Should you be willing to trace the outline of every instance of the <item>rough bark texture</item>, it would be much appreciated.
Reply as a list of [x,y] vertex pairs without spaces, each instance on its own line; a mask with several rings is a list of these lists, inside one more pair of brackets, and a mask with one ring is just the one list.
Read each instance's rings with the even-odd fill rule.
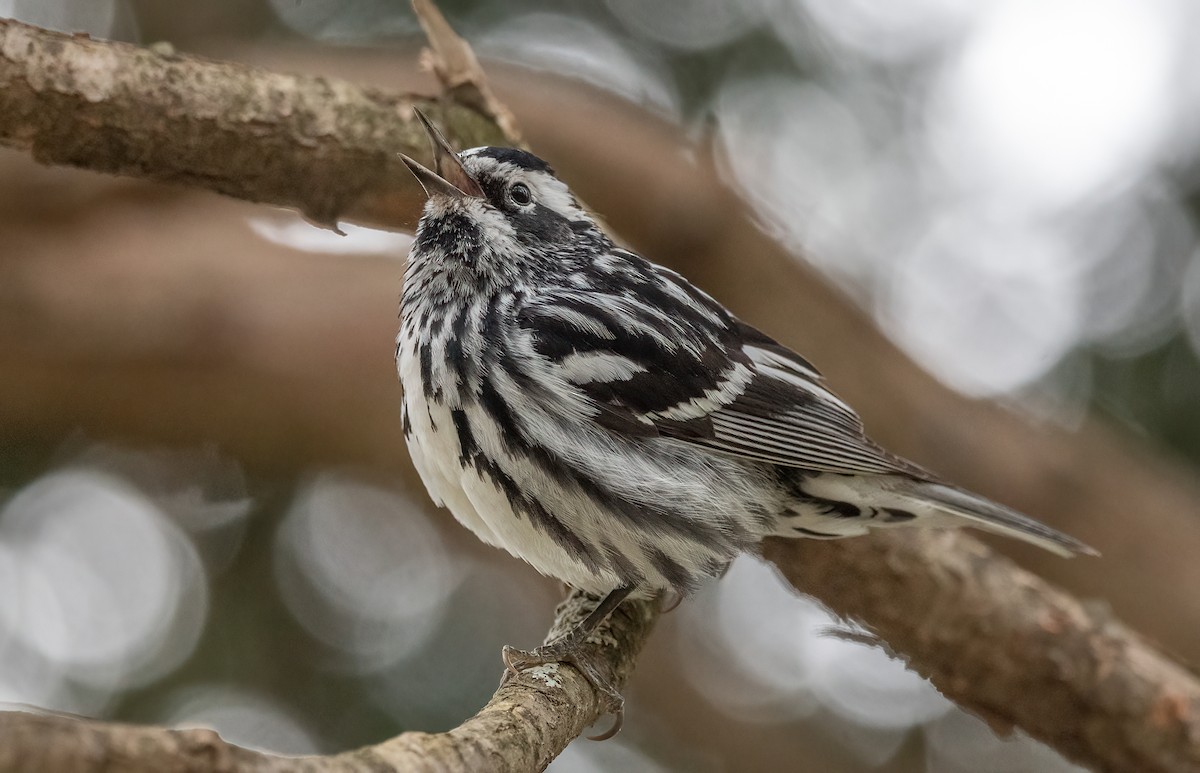
[[1101,604],[1086,605],[959,533],[914,531],[836,543],[768,540],[764,553],[796,588],[819,599],[838,615],[865,623],[884,645],[958,704],[988,720],[998,730],[1018,727],[1074,760],[1100,771],[1200,771],[1200,685],[1192,673],[1163,657]]
[[405,95],[387,94],[334,79],[274,73],[157,50],[48,32],[14,21],[0,19],[0,143],[28,150],[42,163],[64,164],[169,183],[202,187],[239,198],[296,208],[316,223],[333,226],[340,218],[394,224],[419,211],[419,190],[396,153],[427,159],[430,144],[410,110],[415,103],[454,127],[452,137],[467,146],[499,143],[503,137],[494,124],[469,109]]
[[[1195,482],[1177,468],[1130,450],[1129,442],[1092,425],[1078,435],[1024,424],[1000,409],[954,396],[902,357],[854,306],[813,277],[758,231],[734,196],[713,186],[708,166],[663,160],[673,145],[657,140],[613,154],[607,136],[613,105],[590,93],[591,105],[571,102],[579,97],[525,77],[520,91],[503,98],[532,117],[536,98],[560,108],[552,120],[527,125],[529,137],[571,181],[577,169],[585,197],[640,248],[681,268],[745,315],[813,356],[866,416],[870,427],[899,450],[963,482],[1070,529],[1106,552],[1105,571],[1089,570],[1085,561],[1047,565],[1088,592],[1101,592],[1166,639],[1194,648],[1200,566],[1179,547],[1197,544],[1200,513]],[[0,20],[0,143],[31,150],[40,160],[199,186],[247,199],[295,207],[326,223],[344,217],[397,226],[413,219],[417,190],[391,159],[396,150],[421,156],[427,151],[407,121],[407,97],[388,97],[332,80],[292,76],[59,35]],[[957,700],[1001,722],[1018,725],[1080,760],[1104,769],[1197,770],[1197,689],[1193,678],[1122,628],[962,537],[891,535],[837,544],[772,543],[767,552],[798,585],[839,612],[859,619]],[[268,764],[258,753],[229,749],[210,736],[9,714],[0,719],[0,769],[71,769],[119,763],[138,770],[120,748],[150,755],[182,748],[196,765]],[[178,341],[156,328],[154,394],[114,418],[103,395],[129,393],[116,370],[88,382],[88,396],[100,425],[182,439],[188,432],[152,416],[153,411],[181,423],[194,419],[179,406],[204,405],[244,433],[238,409],[223,415],[195,368],[209,368],[231,349],[206,346],[184,325]],[[5,342],[4,393],[26,399],[19,416],[5,399],[0,414],[23,426],[58,426],[55,384],[79,382],[78,366],[98,354],[71,336],[72,322],[94,337],[106,332],[55,307],[34,280],[3,284],[7,299],[48,314],[45,346],[23,360],[29,341]],[[432,742],[476,762],[475,729],[515,731],[525,750],[511,770],[542,767],[562,733],[569,740],[588,719],[588,687],[567,668],[562,703],[515,724],[510,704]],[[312,447],[362,460],[394,462],[399,421],[388,423],[372,392],[361,433]],[[264,459],[286,447],[299,415],[270,388],[276,383],[256,370],[264,396],[255,432],[273,427],[276,435],[255,435]],[[375,264],[357,270],[387,303],[385,343],[394,323],[394,266]],[[497,136],[474,112],[446,114],[464,145]],[[361,397],[370,389],[344,369],[327,378]],[[399,754],[430,736],[403,736],[373,749]],[[1149,596],[1173,609],[1171,617],[1150,617],[1143,602]],[[372,762],[352,755],[282,765]],[[190,769],[159,755],[150,769]],[[188,286],[185,292],[221,296],[220,288]],[[319,342],[324,331],[300,329],[306,343]],[[1121,523],[1137,512],[1137,540]],[[269,366],[284,369],[287,348]],[[339,297],[328,283],[321,297]]]
[[[199,729],[177,730],[84,720],[49,714],[0,711],[0,768],[1,772],[53,771],[63,773],[114,771],[121,773],[198,773],[302,771],[383,773],[387,771],[455,773],[540,771],[600,716],[600,704],[593,686],[574,667],[556,664],[528,670],[498,690],[486,706],[460,726],[444,733],[408,732],[375,745],[327,757],[287,757],[246,749],[224,741],[214,731]],[[651,602],[624,603],[590,639],[584,657],[619,686],[625,683],[658,614]],[[548,640],[583,618],[596,601],[574,592],[560,605]]]

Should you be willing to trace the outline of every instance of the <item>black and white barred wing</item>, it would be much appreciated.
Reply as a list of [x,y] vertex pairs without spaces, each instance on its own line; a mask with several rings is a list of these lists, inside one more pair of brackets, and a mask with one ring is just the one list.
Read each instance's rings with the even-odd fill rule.
[[907,474],[925,478],[933,476],[885,452],[867,438],[857,414],[825,387],[819,373],[798,355],[730,315],[722,307],[677,276],[661,270],[641,284],[619,292],[561,291],[541,297],[521,310],[518,323],[530,333],[534,350],[564,382],[579,390],[595,408],[595,421],[611,430],[629,435],[671,437],[748,459],[817,471],[845,474]]
[[677,276],[658,270],[659,284],[628,287],[619,292],[559,291],[526,306],[518,316],[544,377],[556,382],[542,394],[559,394],[565,389],[593,412],[590,418],[610,430],[632,436],[672,438],[742,458],[823,473],[890,477],[886,493],[902,510],[935,511],[965,519],[985,529],[1024,539],[1063,555],[1095,552],[1090,547],[1004,506],[939,481],[935,475],[888,453],[866,437],[859,417],[825,386],[818,372],[801,357],[735,317]]

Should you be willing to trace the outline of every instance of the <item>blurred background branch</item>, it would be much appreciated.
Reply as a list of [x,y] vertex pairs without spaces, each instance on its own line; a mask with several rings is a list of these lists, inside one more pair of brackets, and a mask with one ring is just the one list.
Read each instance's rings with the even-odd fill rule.
[[817,596],[841,617],[863,622],[888,650],[937,686],[942,693],[1004,733],[1020,728],[1094,770],[1159,771],[1200,770],[1200,683],[1191,672],[1160,654],[1141,637],[1116,620],[1104,605],[1086,605],[971,540],[954,533],[890,533],[887,538],[818,545],[770,539],[764,552],[798,590]]
[[[400,151],[418,158],[428,154],[428,141],[411,119],[415,97],[385,93],[326,78],[278,74],[176,54],[169,48],[150,49],[53,32],[0,18],[0,142],[29,152],[41,163],[69,165],[157,181],[196,186],[246,200],[293,207],[318,224],[333,226],[340,218],[402,227],[419,208],[420,191],[397,157]],[[504,134],[474,111],[445,102],[457,140],[469,146],[502,142]],[[421,104],[435,116],[443,111],[426,97]]]
[[[404,456],[390,359],[403,242],[376,241],[349,260],[336,243],[315,241],[301,251],[287,235],[300,225],[262,210],[181,190],[36,168],[20,155],[8,155],[0,201],[7,243],[0,256],[0,418],[13,471],[62,464],[52,450],[77,427],[108,441],[186,446],[215,442],[254,475],[287,476],[314,466],[349,464],[404,478],[403,486],[418,492]],[[1002,545],[1023,564],[1083,597],[1103,597],[1131,625],[1189,660],[1200,655],[1194,634],[1200,615],[1194,596],[1200,568],[1192,559],[1200,537],[1200,498],[1194,470],[1151,449],[1148,442],[1089,418],[1073,426],[1033,421],[987,401],[964,398],[920,369],[875,328],[870,316],[761,228],[763,214],[724,183],[732,151],[752,156],[764,142],[706,155],[710,144],[686,142],[673,122],[654,118],[614,96],[540,71],[489,63],[498,94],[520,118],[529,141],[635,248],[684,272],[750,320],[811,357],[864,416],[869,429],[888,445],[950,477],[1076,534],[1105,552],[1104,560],[1063,562]],[[822,732],[788,730],[786,742],[742,723],[737,732],[717,732],[732,718],[698,714],[681,666],[651,645],[640,681],[660,686],[639,697],[679,746],[721,746],[723,755],[757,768],[797,740],[836,758]],[[191,42],[191,49],[276,69],[307,71],[390,89],[434,90],[413,65],[415,56],[375,50],[323,49],[318,59],[307,46]],[[93,150],[129,160],[128,152],[163,152],[165,165],[190,157],[224,191],[219,169],[233,155],[228,146],[201,148],[202,131],[164,132],[144,146],[94,131],[101,117],[76,101],[52,120],[93,140]],[[312,216],[327,222],[336,212],[327,202],[356,200],[318,192],[344,183],[330,167],[299,167],[282,177],[286,205],[313,196]],[[362,209],[367,222],[412,222],[416,205],[402,194]],[[398,102],[376,95],[361,100],[352,89],[354,105],[378,113],[378,126],[397,126]],[[323,479],[311,485],[312,497],[354,487]],[[460,549],[475,562],[497,561],[466,542]],[[528,593],[529,607],[549,607],[545,588]],[[713,593],[733,593],[743,578],[737,571]],[[286,522],[320,523],[297,505]],[[249,578],[236,572],[225,576],[231,591]],[[485,606],[513,609],[511,593]],[[483,647],[478,658],[494,668],[494,650]],[[143,700],[141,718],[164,717]],[[351,242],[363,245],[368,235],[348,228]],[[163,22],[146,12],[147,31]],[[409,184],[398,174],[380,185]],[[138,716],[136,699],[121,710]],[[287,130],[281,143],[305,137]]]

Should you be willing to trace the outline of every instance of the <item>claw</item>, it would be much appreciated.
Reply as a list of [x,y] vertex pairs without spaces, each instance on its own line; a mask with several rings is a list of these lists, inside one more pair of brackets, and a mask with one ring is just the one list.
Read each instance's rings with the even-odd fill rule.
[[604,733],[590,738],[594,740],[605,740],[617,734],[622,727],[624,700],[620,693],[586,661],[579,657],[579,650],[587,642],[588,638],[633,589],[628,587],[621,587],[609,592],[585,618],[568,632],[551,642],[530,651],[521,650],[507,645],[502,648],[502,659],[505,665],[505,672],[500,684],[501,688],[512,678],[528,667],[562,662],[573,666],[589,681],[600,696],[603,710],[614,715],[615,720],[612,727]]
[[613,725],[606,731],[596,736],[588,736],[589,740],[600,741],[610,739],[618,733],[623,725],[624,709],[624,700],[620,693],[589,663],[577,656],[577,643],[561,639],[529,651],[523,650],[507,645],[502,648],[502,659],[505,665],[505,671],[500,684],[502,688],[509,680],[528,668],[551,663],[565,663],[575,668],[586,678],[599,695],[604,712],[614,715]]
[[606,732],[595,735],[587,736],[587,739],[593,741],[603,741],[611,739],[619,733],[623,726],[624,717],[623,704],[622,700],[622,705],[608,711],[614,718],[612,725]]
[[505,686],[511,678],[515,678],[519,675],[520,669],[514,662],[516,655],[523,652],[509,645],[504,645],[502,649],[502,660],[505,666],[505,669],[500,683],[500,687]]

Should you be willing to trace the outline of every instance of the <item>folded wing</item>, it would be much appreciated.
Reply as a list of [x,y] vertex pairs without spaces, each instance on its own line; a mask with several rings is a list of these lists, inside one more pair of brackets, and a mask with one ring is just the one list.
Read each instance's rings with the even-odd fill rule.
[[596,421],[614,431],[631,435],[673,438],[739,457],[816,471],[844,474],[903,474],[929,480],[934,476],[886,452],[866,437],[859,417],[825,385],[819,373],[800,356],[732,316],[717,303],[670,272],[659,270],[638,293],[601,294],[594,291],[556,291],[523,308],[518,323],[530,333],[534,351],[549,363],[553,372],[586,395],[595,407]]

